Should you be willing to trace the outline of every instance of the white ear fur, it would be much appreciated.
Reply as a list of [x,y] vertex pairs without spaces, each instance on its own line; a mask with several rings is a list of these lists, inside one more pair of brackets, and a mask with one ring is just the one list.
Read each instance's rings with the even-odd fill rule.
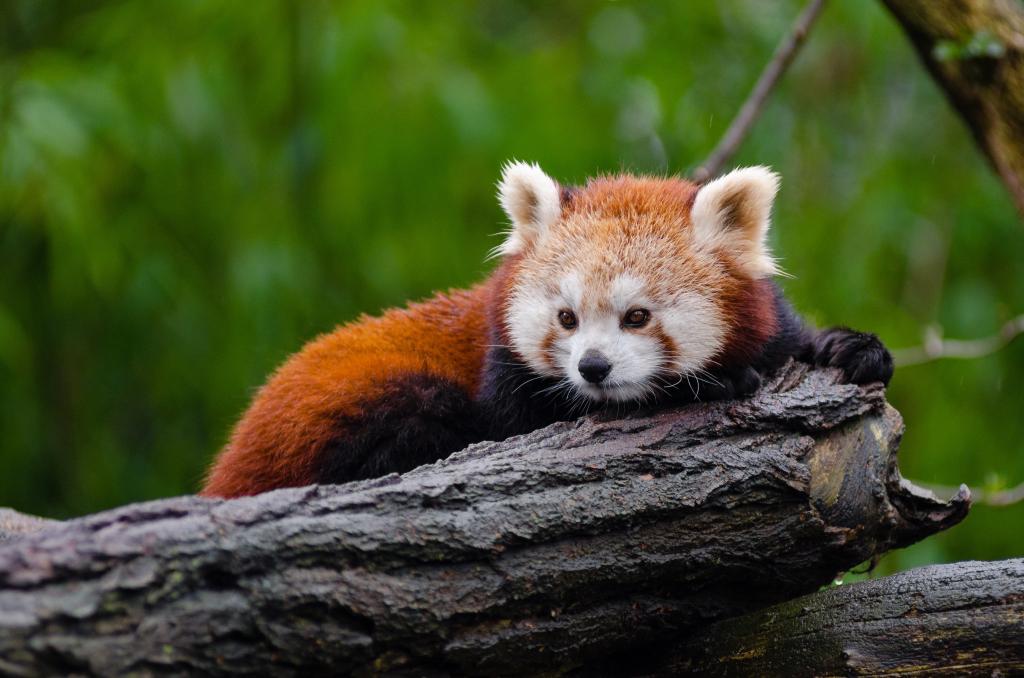
[[555,181],[542,171],[538,165],[512,160],[503,167],[502,178],[499,184],[499,197],[502,207],[513,224],[506,239],[495,251],[501,255],[518,254],[556,222],[560,215],[561,209],[559,188]]
[[699,189],[691,211],[691,220],[696,243],[702,248],[723,250],[736,257],[743,270],[753,278],[766,277],[780,272],[767,246],[766,239],[770,224],[771,210],[780,182],[780,176],[767,167],[755,166],[735,170],[713,180]]

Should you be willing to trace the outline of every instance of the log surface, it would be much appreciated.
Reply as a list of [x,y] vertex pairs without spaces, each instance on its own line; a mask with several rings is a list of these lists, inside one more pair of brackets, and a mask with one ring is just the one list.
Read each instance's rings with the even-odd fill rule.
[[665,673],[725,676],[921,675],[938,676],[1007,676],[1024,674],[1024,559],[990,562],[968,562],[924,567],[885,578],[835,587],[738,618],[717,623],[690,638],[677,650],[679,659],[662,669]]
[[21,513],[7,508],[0,508],[0,543],[56,525],[57,521]]
[[407,474],[345,485],[282,490],[230,501],[185,497],[134,505],[47,527],[0,545],[0,675],[255,672],[282,675],[396,672],[448,674],[524,674],[600,667],[636,670],[639,651],[671,641],[689,629],[814,591],[837,574],[884,551],[910,543],[962,520],[970,502],[965,488],[947,504],[901,480],[894,457],[903,425],[879,386],[839,385],[836,372],[792,364],[750,399],[704,404],[615,420],[592,417],[551,427],[500,443],[483,443]]

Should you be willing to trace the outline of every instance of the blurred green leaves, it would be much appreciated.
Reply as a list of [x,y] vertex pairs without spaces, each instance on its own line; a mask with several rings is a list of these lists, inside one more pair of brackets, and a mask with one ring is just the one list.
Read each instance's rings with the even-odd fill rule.
[[[699,165],[729,123],[801,3],[525,2],[198,2],[11,0],[0,8],[0,504],[56,517],[197,489],[204,467],[266,375],[301,343],[341,322],[448,287],[470,285],[488,272],[483,257],[504,225],[493,195],[500,164],[511,157],[538,161],[560,180],[579,181],[599,171],[685,172]],[[795,276],[784,284],[799,307],[820,323],[843,323],[875,331],[893,347],[918,344],[923,326],[937,322],[949,337],[983,337],[1024,308],[1024,235],[1008,199],[896,27],[875,3],[833,3],[744,146],[735,164],[772,164],[784,177],[772,240],[786,270]],[[906,475],[942,485],[1024,481],[1023,341],[980,361],[931,363],[897,372],[889,395],[909,423],[902,455]],[[1019,555],[1022,507],[982,510],[920,551],[886,560],[888,569],[912,562]],[[972,39],[956,49],[991,54],[992,45]]]
[[999,59],[1005,55],[1006,47],[997,37],[986,31],[978,31],[962,41],[943,40],[937,43],[934,48],[933,55],[938,61],[950,61],[967,60],[982,57]]

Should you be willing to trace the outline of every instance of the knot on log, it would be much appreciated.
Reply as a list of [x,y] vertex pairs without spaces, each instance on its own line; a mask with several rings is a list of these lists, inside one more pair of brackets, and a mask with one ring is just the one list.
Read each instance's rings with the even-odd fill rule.
[[289,489],[230,501],[185,497],[133,505],[51,526],[0,546],[0,671],[12,673],[239,672],[415,672],[492,674],[567,671],[599,660],[608,668],[624,653],[652,647],[688,629],[812,592],[844,570],[890,549],[911,543],[961,520],[969,509],[966,489],[950,502],[940,502],[900,478],[894,455],[903,429],[899,414],[885,403],[883,388],[839,384],[838,373],[791,363],[750,399],[709,403],[612,419],[609,414],[556,425],[499,443],[485,442],[403,475],[341,485]]

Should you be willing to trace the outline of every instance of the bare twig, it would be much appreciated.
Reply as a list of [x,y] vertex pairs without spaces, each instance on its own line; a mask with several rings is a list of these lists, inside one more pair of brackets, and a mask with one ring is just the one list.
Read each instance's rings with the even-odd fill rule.
[[823,7],[825,0],[811,0],[797,18],[790,31],[778,45],[771,59],[762,72],[752,91],[736,116],[718,145],[703,164],[693,172],[692,179],[697,182],[703,182],[720,173],[727,162],[731,159],[761,113],[769,95],[793,60],[799,49],[805,41],[810,29]]
[[[983,505],[995,507],[1003,507],[1024,502],[1024,482],[1011,488],[995,491],[990,491],[971,489],[971,504],[976,505]],[[947,498],[957,495],[960,487],[933,484],[912,480],[912,484],[931,491],[939,498]]]
[[1024,332],[1024,313],[1006,322],[997,333],[992,336],[971,340],[942,339],[939,328],[930,325],[925,331],[923,346],[894,350],[893,355],[897,367],[905,367],[947,358],[964,359],[974,359],[994,353],[1008,344],[1016,337]]
[[1024,483],[1009,489],[991,493],[983,493],[982,498],[985,504],[992,506],[1006,506],[1024,501]]

